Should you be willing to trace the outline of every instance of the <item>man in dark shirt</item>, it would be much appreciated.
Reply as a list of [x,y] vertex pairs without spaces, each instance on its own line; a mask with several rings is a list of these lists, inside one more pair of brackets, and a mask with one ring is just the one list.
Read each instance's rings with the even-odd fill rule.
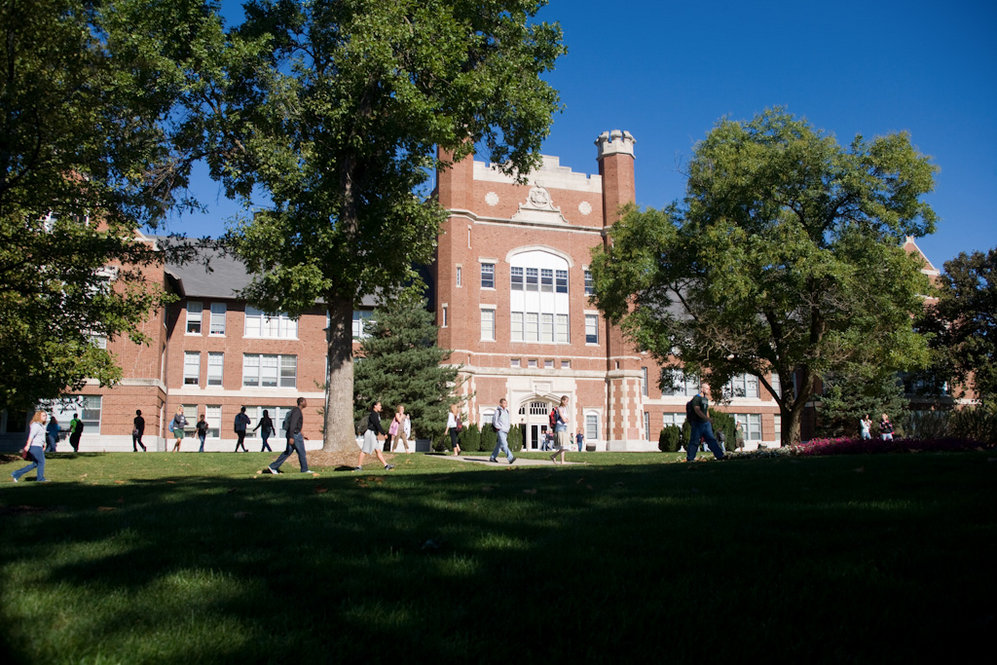
[[709,448],[717,459],[723,459],[725,455],[714,435],[711,420],[708,413],[708,401],[702,394],[705,386],[701,383],[698,394],[687,404],[687,415],[690,425],[690,438],[687,448],[687,461],[691,462],[695,460],[699,447],[701,438],[705,440]]
[[246,414],[246,407],[242,405],[240,412],[235,416],[234,425],[234,431],[237,436],[237,442],[235,448],[235,452],[238,452],[241,446],[243,452],[248,452],[248,451],[244,443],[247,431],[247,427],[250,423],[250,419]]
[[141,410],[136,410],[136,415],[133,421],[133,430],[132,434],[133,442],[133,452],[137,452],[138,447],[141,447],[143,451],[147,450],[146,446],[143,444],[142,439],[144,433],[145,423]]
[[302,432],[303,422],[303,408],[307,408],[307,400],[301,396],[297,400],[297,406],[292,409],[288,417],[286,433],[287,443],[285,451],[272,463],[266,469],[267,473],[276,474],[280,473],[279,468],[292,453],[296,451],[299,459],[301,473],[311,473],[308,467],[304,439]]

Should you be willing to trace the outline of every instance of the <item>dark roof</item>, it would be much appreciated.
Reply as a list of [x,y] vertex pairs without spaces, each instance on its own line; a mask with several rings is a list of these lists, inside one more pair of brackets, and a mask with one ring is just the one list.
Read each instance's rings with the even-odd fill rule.
[[[207,248],[198,251],[198,258],[182,265],[168,261],[165,266],[165,272],[173,281],[180,296],[188,298],[198,298],[240,300],[239,292],[250,283],[251,277],[243,263],[235,257],[215,248]],[[374,308],[377,304],[377,298],[372,295],[365,295],[360,306],[364,308]],[[161,236],[152,236],[159,243],[169,242],[169,238]]]

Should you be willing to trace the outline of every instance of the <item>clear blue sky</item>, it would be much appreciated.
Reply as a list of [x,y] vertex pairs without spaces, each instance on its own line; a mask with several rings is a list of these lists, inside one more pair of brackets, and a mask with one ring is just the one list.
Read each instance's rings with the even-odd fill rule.
[[[937,268],[960,252],[997,248],[997,15],[997,4],[990,0],[874,0],[815,3],[782,0],[694,2],[551,0],[540,18],[561,23],[568,51],[548,79],[559,90],[565,109],[556,116],[543,150],[578,172],[597,172],[594,141],[600,132],[613,129],[629,130],[636,138],[637,203],[658,208],[684,195],[683,167],[696,145],[722,116],[745,121],[768,107],[781,106],[847,143],[857,134],[869,137],[907,130],[914,145],[940,168],[929,202],[941,219],[935,234],[916,241]],[[165,230],[195,235],[218,235],[239,207],[223,198],[217,185],[205,179],[195,189],[210,208],[209,214],[171,220]],[[237,16],[239,1],[225,0],[226,16]]]

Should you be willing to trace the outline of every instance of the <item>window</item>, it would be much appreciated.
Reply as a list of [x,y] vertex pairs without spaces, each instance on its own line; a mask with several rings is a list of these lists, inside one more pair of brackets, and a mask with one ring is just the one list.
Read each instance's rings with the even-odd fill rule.
[[556,333],[556,341],[559,343],[568,343],[569,341],[568,314],[556,314],[556,321],[557,326]]
[[535,292],[539,290],[539,280],[538,278],[539,274],[537,268],[526,268],[526,290]]
[[648,396],[648,367],[641,367],[641,392],[643,396]]
[[455,265],[455,279],[456,287],[458,288],[462,287],[462,265]]
[[599,439],[599,426],[598,415],[594,414],[585,414],[585,440],[591,442]]
[[650,430],[650,413],[645,411],[643,414],[644,434],[644,439],[648,441],[652,440],[651,439]]
[[781,381],[779,375],[774,372],[771,374],[770,385],[777,396],[782,397],[781,385]]
[[184,380],[184,385],[199,385],[200,359],[200,352],[185,352],[184,357],[184,370],[183,374]]
[[[187,424],[184,430],[187,435],[196,430],[195,427],[198,418],[197,404],[182,404],[181,406],[184,416],[187,420]],[[173,418],[175,412],[168,415],[168,421]],[[168,431],[166,435],[170,435]]]
[[734,414],[735,422],[740,424],[744,433],[745,442],[751,441],[758,442],[762,441],[761,430],[761,414]]
[[540,273],[541,275],[541,284],[540,288],[541,292],[553,293],[554,289],[554,272],[550,269],[541,269]]
[[519,358],[511,358],[510,361],[510,368],[517,368],[517,369],[521,367],[521,359]]
[[372,316],[373,312],[369,310],[353,310],[352,323],[352,335],[353,339],[362,339],[369,336],[368,330],[368,326],[373,323]]
[[[69,395],[51,402],[44,402],[39,405],[39,409],[48,411],[50,415],[56,417],[61,428],[68,431],[69,424],[75,413],[84,425],[84,435],[91,434],[100,434],[100,427],[102,404],[102,395]],[[8,414],[8,432],[17,431],[9,419],[11,414]]]
[[[207,405],[205,413],[205,418],[208,425],[207,438],[214,439],[220,438],[220,430],[222,415],[222,407],[219,405]],[[197,423],[198,417],[195,417],[191,422]]]
[[198,301],[191,301],[187,303],[186,318],[186,334],[200,335],[202,330],[202,322],[203,304]]
[[585,340],[587,344],[596,344],[599,342],[598,331],[598,316],[593,314],[585,314],[585,332],[586,338]]
[[446,328],[448,325],[448,307],[445,303],[442,308],[442,320],[441,327]]
[[568,293],[568,274],[567,270],[555,270],[556,286],[556,293]]
[[699,386],[699,381],[697,376],[693,374],[687,374],[678,369],[672,368],[662,369],[662,394],[666,396],[696,396]]
[[524,268],[513,266],[510,274],[511,290],[523,291],[524,287]]
[[571,361],[567,359],[562,359],[561,362],[561,368],[564,369],[570,369],[571,367]]
[[527,364],[528,368],[537,368],[538,364],[538,363],[537,359],[528,359]]
[[544,362],[544,366],[545,370],[546,368],[553,369],[554,367],[554,363],[553,359],[545,359]]
[[210,320],[209,335],[224,336],[226,331],[226,304],[222,302],[220,303],[212,303],[210,307]]
[[586,296],[590,296],[594,295],[594,282],[591,270],[587,269],[583,269],[584,281],[584,293]]
[[681,428],[686,418],[686,413],[669,413],[667,412],[663,414],[662,428],[672,426]]
[[729,397],[754,398],[759,398],[759,382],[757,377],[750,374],[744,373],[733,378],[724,388],[724,394]]
[[208,352],[207,385],[212,386],[219,386],[223,385],[224,353],[218,352]]
[[292,388],[296,387],[296,355],[251,354],[243,354],[243,387],[273,387]]
[[275,438],[280,439],[284,436],[281,427],[284,418],[292,408],[291,406],[256,406],[246,405],[246,413],[250,420],[250,425],[247,429],[247,439],[261,439],[260,431],[252,431],[255,426],[259,423],[263,416],[263,411],[266,410],[277,431],[272,434],[270,440],[271,447]]
[[495,341],[495,309],[480,309],[481,337],[481,341]]
[[774,415],[774,438],[777,443],[781,443],[781,415]]
[[495,267],[494,263],[481,263],[481,288],[495,289],[494,271]]
[[297,321],[282,313],[271,316],[256,308],[247,305],[246,310],[245,337],[254,338],[279,339],[297,339]]

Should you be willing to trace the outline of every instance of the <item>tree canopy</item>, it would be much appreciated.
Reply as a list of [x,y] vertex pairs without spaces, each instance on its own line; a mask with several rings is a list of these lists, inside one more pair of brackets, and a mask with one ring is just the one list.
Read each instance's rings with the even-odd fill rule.
[[961,253],[955,258],[945,263],[939,280],[937,301],[927,309],[922,329],[933,334],[932,346],[936,352],[935,376],[954,384],[971,387],[979,400],[991,403],[997,394],[997,248],[985,252]]
[[426,190],[439,149],[448,156],[441,167],[481,146],[507,172],[526,173],[536,162],[558,101],[555,91],[540,78],[563,51],[559,26],[532,21],[541,0],[426,0],[311,2],[259,0],[246,4],[246,22],[229,35],[245,44],[267,42],[251,67],[239,59],[218,89],[217,122],[211,126],[212,168],[231,193],[246,197],[261,191],[271,203],[231,229],[226,239],[256,278],[244,295],[266,310],[297,314],[318,300],[327,304],[330,314],[325,432],[327,449],[351,449],[353,388],[351,321],[353,304],[365,295],[393,291],[412,279],[413,264],[430,262],[444,212]]
[[188,97],[202,82],[199,71],[223,33],[212,4],[198,0],[165,0],[153,4],[139,0],[10,0],[0,3],[0,406],[23,408],[81,385],[87,377],[111,384],[120,377],[120,369],[99,340],[128,335],[136,341],[144,340],[139,328],[151,307],[160,303],[160,294],[143,282],[142,268],[163,258],[150,244],[136,241],[136,229],[156,224],[170,207],[191,203],[175,195],[187,185],[190,164],[199,151],[201,129],[189,110]]
[[[927,361],[926,341],[913,330],[912,318],[920,312],[928,286],[918,263],[901,248],[904,238],[933,232],[936,215],[921,198],[933,189],[934,166],[912,146],[905,132],[867,140],[858,135],[845,149],[831,136],[777,108],[743,123],[723,119],[694,150],[684,202],[659,211],[629,207],[611,230],[608,246],[594,251],[595,302],[639,347],[651,352],[666,366],[684,365],[687,371],[702,373],[719,397],[719,387],[741,372],[756,375],[781,407],[783,444],[800,440],[800,416],[822,376],[858,363],[871,363],[894,371],[921,366]],[[782,390],[773,390],[768,373],[777,373]]]

